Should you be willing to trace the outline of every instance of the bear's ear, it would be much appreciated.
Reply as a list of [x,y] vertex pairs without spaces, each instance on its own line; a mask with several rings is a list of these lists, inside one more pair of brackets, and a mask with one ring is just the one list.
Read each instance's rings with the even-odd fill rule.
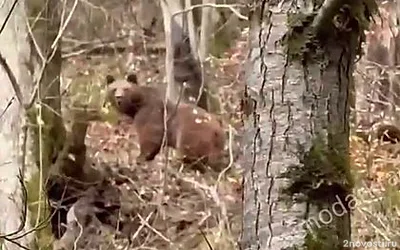
[[107,85],[108,85],[115,81],[115,78],[113,76],[109,75],[107,75],[106,78]]
[[138,84],[137,78],[136,74],[132,73],[129,73],[126,78],[126,80],[130,83],[134,84]]

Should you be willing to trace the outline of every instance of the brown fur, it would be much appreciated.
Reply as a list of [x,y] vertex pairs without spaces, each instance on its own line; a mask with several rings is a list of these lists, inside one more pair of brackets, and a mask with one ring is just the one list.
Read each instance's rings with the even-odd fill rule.
[[[114,105],[120,113],[130,116],[133,120],[138,136],[140,148],[140,154],[137,158],[137,162],[140,163],[153,160],[160,151],[164,134],[164,99],[162,94],[155,87],[142,86],[138,85],[135,74],[131,74],[124,80],[116,80],[111,76],[107,76],[108,90],[109,97]],[[217,117],[194,105],[182,103],[176,106],[167,101],[167,145],[176,149],[186,160],[191,161],[202,160],[211,165],[218,164],[224,154],[225,136],[221,122]]]

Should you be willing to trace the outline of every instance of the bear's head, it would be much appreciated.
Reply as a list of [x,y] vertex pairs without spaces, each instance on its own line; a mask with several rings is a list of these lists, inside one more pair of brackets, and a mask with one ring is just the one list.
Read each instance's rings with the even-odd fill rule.
[[125,79],[115,79],[113,76],[109,75],[106,76],[107,89],[106,96],[106,100],[110,102],[119,112],[127,115],[133,118],[139,109],[144,105],[145,99],[145,91],[142,87],[138,85],[137,76],[133,73],[129,73]]

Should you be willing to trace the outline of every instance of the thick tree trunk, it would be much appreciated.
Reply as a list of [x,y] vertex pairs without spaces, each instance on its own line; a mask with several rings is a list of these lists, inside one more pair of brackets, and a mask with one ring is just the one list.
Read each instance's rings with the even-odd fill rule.
[[[344,22],[337,27],[331,20],[339,13],[339,6],[329,6],[313,20],[294,14],[290,18],[298,18],[298,22],[292,22],[298,27],[290,27],[287,23],[287,13],[299,12],[286,5],[281,9],[264,1],[251,15],[249,66],[247,70],[247,82],[243,107],[248,118],[245,122],[245,137],[244,164],[246,171],[244,177],[244,210],[242,244],[242,249],[297,249],[303,246],[307,249],[343,249],[343,241],[350,238],[350,210],[354,204],[351,194],[352,181],[349,169],[349,150],[348,146],[349,126],[349,94],[353,84],[352,74],[355,57],[361,34],[361,25],[344,10],[341,17]],[[351,8],[363,8],[360,0],[354,2]],[[310,43],[317,47],[308,47]]]
[[[30,59],[30,48],[28,40],[28,31],[26,25],[25,2],[20,0],[12,11],[13,1],[7,1],[2,4],[0,12],[2,23],[7,20],[7,23],[0,34],[0,55],[5,59],[6,65],[2,62],[0,66],[0,77],[2,85],[0,93],[1,124],[0,143],[1,147],[0,156],[1,175],[0,188],[0,235],[10,235],[2,239],[0,246],[1,249],[23,249],[18,244],[30,248],[31,235],[19,238],[19,236],[30,229],[28,219],[24,207],[27,201],[19,178],[23,177],[18,173],[24,169],[22,157],[23,139],[25,136],[23,127],[24,123],[24,109],[21,102],[28,100],[31,94],[32,84],[27,65]],[[22,96],[16,94],[16,89],[11,80],[12,76],[6,71],[7,64],[15,78],[17,86],[21,91]],[[7,16],[12,12],[8,21]]]
[[[273,14],[269,20],[262,21],[274,23],[267,41],[266,39],[268,27],[259,27],[258,18],[266,14],[258,12],[254,13],[252,19],[251,33],[249,38],[251,49],[249,59],[252,63],[247,70],[247,82],[246,91],[249,95],[247,102],[254,102],[253,110],[245,124],[246,132],[244,138],[248,138],[245,144],[244,160],[248,170],[244,177],[244,223],[242,243],[243,249],[256,249],[257,244],[263,249],[283,249],[295,244],[300,245],[304,243],[306,232],[300,223],[306,212],[306,206],[301,204],[293,207],[288,211],[284,211],[284,203],[278,201],[279,196],[279,188],[283,186],[285,180],[278,177],[280,172],[285,170],[291,165],[298,164],[298,158],[288,152],[293,150],[292,140],[299,139],[309,149],[311,142],[311,137],[308,131],[310,124],[305,123],[305,114],[310,108],[304,107],[300,95],[303,91],[303,86],[299,84],[286,84],[286,89],[282,92],[282,78],[284,74],[286,60],[283,48],[274,51],[274,43],[280,39],[287,31],[285,13]],[[300,79],[302,72],[298,69],[290,68],[291,74]],[[262,32],[262,41],[259,41],[259,32]],[[282,98],[285,98],[285,103],[281,103]],[[266,72],[259,72],[262,68]],[[288,149],[284,151],[285,144]]]

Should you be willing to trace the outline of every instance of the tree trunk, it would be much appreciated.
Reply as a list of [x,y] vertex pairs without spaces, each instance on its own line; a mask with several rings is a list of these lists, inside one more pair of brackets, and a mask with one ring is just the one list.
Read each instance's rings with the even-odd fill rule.
[[[30,23],[32,34],[32,64],[35,71],[35,83],[38,87],[34,105],[28,110],[28,117],[32,125],[31,130],[35,147],[33,149],[34,157],[38,168],[33,177],[28,184],[28,190],[30,199],[35,205],[30,206],[30,210],[32,214],[32,223],[36,226],[49,217],[53,209],[46,209],[48,201],[47,193],[42,193],[52,181],[49,177],[51,169],[64,145],[66,134],[61,113],[60,79],[61,63],[61,51],[59,46],[59,42],[54,42],[59,31],[61,20],[59,13],[59,1],[55,0],[36,0],[28,2],[27,8],[31,22]],[[36,247],[39,248],[49,243],[45,241],[49,239],[51,232],[49,226],[44,230],[39,230],[37,236]],[[52,224],[54,228],[54,223],[52,218]]]
[[[216,11],[213,8],[209,7],[203,7],[202,10],[201,21],[201,25],[199,51],[199,56],[202,63],[204,63],[205,62],[209,52],[210,42],[211,30],[213,30],[214,23],[212,19],[212,11]],[[203,4],[215,4],[215,0],[203,0]]]
[[136,13],[136,18],[137,22],[144,32],[145,35],[150,36],[154,36],[154,29],[159,17],[159,8],[157,5],[156,0],[140,0],[139,3],[138,9]]
[[[194,20],[194,16],[193,11],[188,11],[186,16],[187,20],[188,35],[189,37],[190,44],[191,50],[195,59],[198,59],[198,54],[197,43],[198,39],[197,36],[198,32],[197,31],[197,27],[195,24]],[[185,9],[187,9],[191,8],[192,5],[191,0],[185,0]]]
[[200,62],[195,58],[194,53],[191,48],[188,32],[184,25],[188,23],[183,12],[174,16],[174,13],[182,12],[183,8],[179,1],[167,0],[161,0],[161,7],[163,14],[166,48],[166,75],[168,87],[167,88],[167,97],[174,103],[181,101],[189,103],[194,103],[208,111],[208,102],[206,92],[203,84],[201,68]]
[[[24,249],[20,246],[30,247],[31,236],[29,235],[20,238],[19,236],[30,229],[29,225],[29,221],[25,212],[26,195],[19,178],[23,178],[19,172],[24,170],[25,168],[21,150],[24,145],[23,140],[27,138],[23,128],[24,122],[24,109],[21,102],[28,100],[31,94],[32,86],[31,79],[27,65],[30,58],[30,48],[28,40],[28,31],[26,25],[25,2],[21,1],[13,7],[13,1],[5,1],[0,9],[1,22],[8,21],[0,35],[0,53],[3,60],[1,60],[0,75],[2,85],[0,93],[1,123],[0,143],[1,147],[0,160],[1,171],[2,175],[0,183],[0,198],[1,202],[0,211],[0,234],[5,235],[10,234],[4,238],[0,244],[0,249]],[[21,94],[17,94],[16,90],[19,89]],[[7,16],[12,13],[7,21]],[[15,76],[15,82],[11,79]],[[9,68],[9,73],[6,68]]]
[[[247,69],[247,83],[243,103],[243,110],[248,118],[245,122],[244,162],[246,170],[244,177],[244,207],[242,249],[298,249],[304,246],[307,249],[343,249],[343,241],[350,238],[350,209],[354,208],[354,201],[351,194],[352,180],[349,168],[349,94],[354,85],[352,75],[355,58],[365,23],[359,23],[355,20],[368,20],[369,16],[351,16],[350,13],[366,13],[362,1],[352,1],[350,8],[358,8],[358,11],[339,10],[341,6],[340,2],[327,1],[316,17],[302,8],[303,13],[285,4],[281,8],[264,0],[251,14],[249,65]],[[314,6],[309,1],[307,6]],[[292,21],[289,26],[287,20]]]
[[[73,188],[77,192],[88,187],[86,183],[97,179],[97,174],[86,172],[86,147],[84,141],[90,115],[81,107],[69,107],[68,114],[71,119],[71,131],[66,131],[61,110],[60,77],[62,62],[61,56],[60,35],[62,3],[57,0],[29,0],[28,9],[32,22],[30,23],[33,35],[32,41],[33,51],[31,64],[35,74],[38,87],[35,103],[28,111],[28,115],[31,125],[34,144],[34,155],[38,169],[33,176],[32,180],[28,183],[28,190],[30,201],[34,203],[30,207],[35,227],[51,216],[52,234],[57,238],[61,237],[65,230],[61,223],[66,223],[67,208],[79,198],[68,199],[68,195],[74,196]],[[51,232],[47,229],[38,231],[37,240],[37,248],[49,244]],[[60,203],[60,207],[50,206],[50,211],[46,210],[48,200]],[[46,190],[47,194],[42,194],[41,190]]]

